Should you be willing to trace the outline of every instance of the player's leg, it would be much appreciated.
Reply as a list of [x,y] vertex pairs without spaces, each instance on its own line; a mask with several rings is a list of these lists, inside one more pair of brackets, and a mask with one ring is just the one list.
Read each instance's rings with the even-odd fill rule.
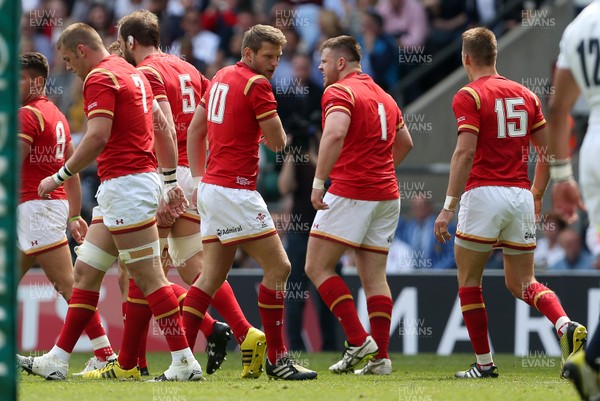
[[497,370],[493,362],[488,334],[488,318],[482,291],[482,278],[484,267],[493,246],[497,241],[503,220],[509,218],[509,212],[506,205],[511,203],[510,194],[506,194],[500,191],[495,187],[478,187],[464,193],[461,199],[458,220],[458,224],[461,230],[457,231],[455,241],[455,256],[458,272],[459,295],[463,317],[477,360],[468,370],[456,372],[456,377],[467,378],[498,377]]
[[[203,261],[202,243],[200,233],[199,216],[188,211],[173,224],[168,240],[170,257],[173,267],[177,269],[183,280],[191,285],[202,271]],[[211,375],[220,367],[227,354],[227,344],[232,336],[231,328],[226,324],[215,320],[207,311],[201,322],[199,329],[204,335],[207,340],[206,350],[207,354],[207,365],[206,372]],[[235,297],[229,306],[233,308],[237,303]],[[224,313],[225,318],[228,313]],[[193,344],[189,344],[192,349]]]
[[363,368],[355,371],[356,374],[368,374],[387,375],[392,373],[392,365],[388,352],[390,337],[390,331],[393,303],[386,275],[387,256],[390,244],[389,239],[393,237],[396,230],[400,208],[400,200],[377,201],[372,211],[370,222],[360,248],[356,250],[356,262],[361,283],[365,292],[371,330],[371,335],[378,347],[378,352]]
[[[286,236],[286,252],[289,258],[291,265],[291,270],[287,285],[288,293],[285,303],[285,314],[286,330],[291,350],[306,351],[306,349],[302,335],[304,319],[303,318],[306,301],[304,294],[308,294],[308,289],[309,281],[304,269],[305,268],[308,237],[308,232],[295,232],[290,230]],[[324,332],[323,339],[330,334]]]
[[92,224],[89,229],[84,242],[79,248],[77,260],[75,264],[74,286],[64,324],[56,344],[48,353],[41,357],[31,358],[18,357],[18,362],[25,370],[48,379],[64,379],[68,370],[68,362],[71,353],[77,341],[84,330],[97,313],[97,308],[100,286],[105,273],[115,260],[117,251],[109,232],[103,224]]
[[264,273],[258,296],[258,305],[268,347],[267,349],[266,368],[267,375],[272,378],[288,380],[306,380],[316,378],[317,373],[301,366],[287,356],[287,351],[283,339],[283,322],[286,281],[291,269],[291,266],[280,239],[274,231],[274,235],[270,235],[263,238],[242,243],[241,247],[245,252],[256,260],[263,269]]
[[377,346],[373,338],[369,336],[360,322],[350,290],[344,281],[336,272],[336,264],[344,252],[348,247],[359,248],[368,230],[372,214],[378,202],[359,201],[341,197],[327,193],[324,200],[331,207],[327,210],[321,210],[317,212],[309,237],[305,271],[317,289],[322,299],[342,325],[347,338],[346,350],[341,360],[328,369],[336,373],[349,372],[364,360],[371,357],[377,353]]
[[[69,302],[73,288],[73,266],[71,260],[71,253],[66,243],[65,245],[37,255],[37,260],[48,278],[58,292]],[[105,366],[108,360],[116,358],[105,331],[102,325],[99,313],[97,311],[85,328],[85,332],[89,337],[93,347],[94,355],[88,362],[85,368],[80,374],[90,370],[100,368]]]
[[587,337],[587,331],[585,327],[576,322],[570,320],[553,291],[535,280],[533,252],[535,248],[535,215],[532,195],[529,190],[511,188],[513,203],[512,218],[502,231],[499,237],[500,244],[504,246],[504,261],[507,287],[515,297],[521,299],[536,309],[550,320],[555,327],[560,340],[563,364],[569,355],[583,348]]

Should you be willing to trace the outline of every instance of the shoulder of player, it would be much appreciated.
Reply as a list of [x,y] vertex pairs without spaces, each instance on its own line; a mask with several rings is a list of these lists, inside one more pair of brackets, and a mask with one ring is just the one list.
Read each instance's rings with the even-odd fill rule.
[[345,95],[349,96],[353,105],[355,101],[355,97],[354,92],[350,86],[338,82],[330,85],[324,90],[323,94],[324,98],[327,95],[335,96],[339,96],[340,92]]
[[161,73],[159,70],[160,67],[158,67],[149,63],[148,64],[144,64],[137,67],[137,69],[143,73],[149,79],[152,77],[157,79],[161,84],[165,84]]
[[479,110],[481,106],[481,97],[479,91],[479,89],[475,87],[475,85],[468,84],[459,89],[455,95],[455,99],[458,97],[466,95],[471,97],[475,101],[476,107]]
[[83,84],[84,88],[88,83],[92,82],[96,82],[107,81],[113,85],[117,89],[121,88],[120,87],[119,81],[116,74],[107,69],[103,67],[97,67],[91,71],[86,77]]
[[39,109],[31,105],[24,105],[26,106],[22,106],[19,110],[20,113],[25,113],[29,114],[37,120],[39,124],[41,131],[44,131],[45,127],[44,113]]
[[244,92],[243,90],[244,95],[248,95],[250,92],[252,88],[260,86],[266,86],[270,89],[272,88],[271,84],[267,77],[261,74],[255,74],[249,76],[244,87]]

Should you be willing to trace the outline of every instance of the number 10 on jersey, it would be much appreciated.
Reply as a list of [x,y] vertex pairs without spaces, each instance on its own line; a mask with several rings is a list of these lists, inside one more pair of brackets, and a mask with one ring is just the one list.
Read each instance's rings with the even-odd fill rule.
[[214,82],[210,91],[210,95],[208,107],[208,120],[214,123],[221,124],[224,116],[226,104],[226,97],[229,89],[229,85],[218,82]]

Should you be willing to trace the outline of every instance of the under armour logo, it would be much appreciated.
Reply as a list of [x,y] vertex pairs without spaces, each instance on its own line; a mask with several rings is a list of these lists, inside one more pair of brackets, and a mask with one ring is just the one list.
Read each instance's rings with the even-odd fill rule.
[[116,219],[116,225],[124,224],[124,223],[123,219]]
[[36,246],[38,245],[38,241],[36,239],[35,241],[31,241],[31,246]]

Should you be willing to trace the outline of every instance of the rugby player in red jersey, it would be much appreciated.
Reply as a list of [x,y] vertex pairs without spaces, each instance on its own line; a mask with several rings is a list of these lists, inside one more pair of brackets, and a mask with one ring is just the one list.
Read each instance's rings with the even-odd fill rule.
[[[326,40],[321,46],[321,62],[319,68],[324,77],[325,90],[321,101],[323,132],[320,144],[311,200],[317,212],[310,233],[306,262],[306,272],[324,301],[340,322],[347,336],[346,349],[341,360],[328,368],[335,373],[352,372],[360,363],[367,362],[356,374],[369,374],[386,375],[391,373],[392,365],[388,353],[392,308],[393,304],[386,276],[387,253],[395,232],[400,212],[400,200],[395,168],[412,149],[412,141],[396,102],[366,74],[360,70],[361,48],[352,36],[340,36]],[[358,273],[366,294],[372,335],[367,333],[359,320],[350,290],[343,280],[335,271],[336,262],[349,247],[355,250]],[[324,181],[331,178],[331,185],[325,194]]]
[[[488,319],[482,294],[482,277],[484,267],[493,246],[503,248],[506,286],[513,295],[535,308],[552,322],[560,339],[563,361],[571,354],[583,347],[587,336],[586,327],[570,320],[553,291],[535,280],[533,254],[536,244],[536,219],[541,209],[543,195],[549,179],[549,166],[545,159],[546,147],[545,121],[539,99],[527,88],[498,74],[496,69],[497,43],[493,32],[486,28],[473,28],[463,33],[462,61],[470,83],[459,90],[453,100],[452,107],[458,123],[458,136],[456,148],[452,157],[449,181],[444,206],[435,223],[434,232],[439,242],[449,241],[448,224],[453,217],[461,194],[455,245],[455,257],[458,270],[459,295],[463,316],[476,356],[476,361],[468,370],[456,372],[456,376],[462,378],[475,378],[498,377],[497,367],[494,365],[488,338]],[[536,148],[538,155],[533,183],[528,178],[528,159],[530,141]]]

